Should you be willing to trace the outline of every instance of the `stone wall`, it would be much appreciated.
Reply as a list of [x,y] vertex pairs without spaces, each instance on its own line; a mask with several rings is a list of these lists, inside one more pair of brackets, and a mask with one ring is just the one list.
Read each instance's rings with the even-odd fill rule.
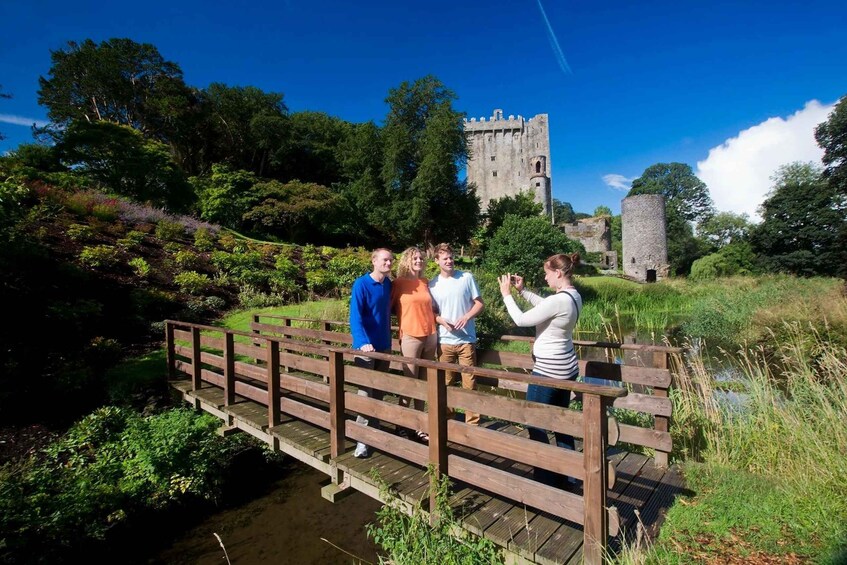
[[668,276],[669,268],[667,256],[666,219],[664,198],[660,195],[647,194],[627,197],[621,201],[623,255],[622,259],[624,274],[641,281],[660,280]]
[[514,196],[522,191],[531,190],[537,202],[543,203],[545,213],[549,214],[552,208],[549,130],[547,114],[540,114],[528,119],[511,115],[504,119],[502,110],[496,109],[489,119],[484,118],[465,120],[464,129],[468,140],[469,156],[467,167],[467,181],[475,184],[481,201],[482,211],[486,210],[490,200],[507,196]]
[[588,253],[601,252],[606,252],[611,250],[611,235],[610,218],[605,216],[599,217],[581,219],[574,223],[562,224],[566,234],[569,238],[581,242]]

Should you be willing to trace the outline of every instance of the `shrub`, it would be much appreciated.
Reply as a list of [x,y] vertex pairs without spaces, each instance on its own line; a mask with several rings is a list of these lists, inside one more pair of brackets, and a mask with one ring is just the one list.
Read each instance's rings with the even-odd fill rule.
[[64,204],[67,210],[78,216],[88,216],[95,202],[94,196],[91,191],[81,191],[70,194],[66,197]]
[[127,249],[134,249],[142,244],[145,236],[144,232],[136,230],[132,230],[127,233],[125,237],[117,241],[118,245],[119,245]]
[[295,279],[299,274],[299,267],[288,257],[284,254],[278,254],[275,259],[275,268],[278,274],[287,279]]
[[202,227],[196,230],[194,234],[194,239],[195,247],[198,251],[205,252],[211,251],[215,249],[215,240],[211,232],[208,228]]
[[332,278],[336,287],[344,291],[349,290],[356,278],[369,271],[371,266],[370,259],[370,255],[365,252],[343,252],[331,259],[327,264],[326,268],[329,274]]
[[242,307],[246,309],[264,308],[264,307],[285,305],[286,301],[285,296],[275,293],[266,293],[250,285],[245,285],[240,290],[238,297],[239,302]]
[[165,243],[162,247],[165,251],[172,254],[176,254],[184,248],[182,244],[175,242],[170,241]]
[[231,251],[238,245],[238,241],[233,234],[226,232],[228,233],[221,233],[218,238],[218,242],[219,246],[226,250]]
[[92,216],[102,221],[111,222],[117,219],[119,214],[118,205],[116,199],[110,199],[93,204],[90,212]]
[[184,292],[191,294],[201,294],[207,290],[211,285],[211,281],[208,275],[199,273],[195,271],[187,271],[177,274],[174,278],[174,283]]
[[84,247],[79,256],[80,261],[85,265],[94,268],[107,268],[115,266],[118,262],[119,252],[114,246],[106,245],[99,245],[97,246],[88,246]]
[[73,223],[65,230],[69,238],[75,241],[78,241],[84,239],[90,239],[94,234],[94,230],[89,225]]
[[133,270],[136,275],[141,278],[148,278],[150,271],[150,266],[145,259],[140,257],[137,257],[130,260],[128,264]]
[[561,230],[550,223],[548,219],[543,217],[521,217],[508,214],[501,227],[495,232],[485,256],[486,269],[497,274],[509,272],[521,274],[531,286],[539,282],[542,277],[543,263],[550,255],[578,251],[582,254],[586,253],[582,245],[567,238]]
[[226,306],[226,302],[223,298],[216,296],[209,296],[204,299],[205,304],[211,309],[220,310]]
[[175,241],[181,239],[185,234],[185,227],[181,223],[164,219],[163,219],[158,222],[156,229],[156,236],[161,239],[167,241]]
[[324,295],[336,288],[335,281],[331,274],[324,269],[320,269],[312,271],[306,271],[306,284],[309,291],[314,294],[320,295]]
[[180,267],[184,269],[194,269],[199,263],[199,257],[191,251],[187,250],[182,250],[174,253],[173,258],[174,262]]

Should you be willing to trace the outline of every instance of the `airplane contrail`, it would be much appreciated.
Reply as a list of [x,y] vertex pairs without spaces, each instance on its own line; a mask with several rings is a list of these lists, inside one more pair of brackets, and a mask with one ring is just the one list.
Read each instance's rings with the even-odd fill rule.
[[547,28],[549,40],[555,56],[560,67],[565,74],[573,74],[564,56],[554,32],[545,12],[540,0],[537,0],[538,5]]

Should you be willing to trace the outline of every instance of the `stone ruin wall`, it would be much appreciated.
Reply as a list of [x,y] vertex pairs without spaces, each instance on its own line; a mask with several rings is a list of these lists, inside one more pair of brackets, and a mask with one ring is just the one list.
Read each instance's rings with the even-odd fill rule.
[[571,239],[578,241],[585,247],[586,252],[593,253],[601,253],[611,251],[611,229],[610,222],[608,217],[598,217],[581,219],[576,222],[559,225],[564,227],[565,234]]
[[513,196],[528,189],[532,191],[536,201],[543,205],[545,214],[550,214],[552,207],[550,148],[547,114],[540,114],[528,119],[511,115],[504,119],[502,110],[496,109],[490,118],[464,120],[464,129],[468,140],[469,158],[467,166],[467,181],[475,184],[481,201],[482,211],[486,210],[490,200],[507,196]]

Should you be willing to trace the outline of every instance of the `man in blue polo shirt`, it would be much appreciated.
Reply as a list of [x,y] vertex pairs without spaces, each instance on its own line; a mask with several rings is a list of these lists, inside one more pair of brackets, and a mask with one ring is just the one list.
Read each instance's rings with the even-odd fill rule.
[[[394,256],[388,249],[378,248],[372,254],[371,259],[373,267],[372,272],[364,275],[355,280],[353,284],[350,305],[350,326],[353,339],[352,348],[366,352],[391,353],[390,307],[391,281],[389,277]],[[358,366],[387,372],[390,362],[356,356],[353,362]],[[361,386],[357,394],[381,400],[384,395],[383,391]],[[354,453],[355,457],[363,458],[369,456],[369,447],[362,442],[358,442]],[[368,426],[379,427],[379,421],[373,417],[369,422],[367,417],[358,414],[356,422]]]

